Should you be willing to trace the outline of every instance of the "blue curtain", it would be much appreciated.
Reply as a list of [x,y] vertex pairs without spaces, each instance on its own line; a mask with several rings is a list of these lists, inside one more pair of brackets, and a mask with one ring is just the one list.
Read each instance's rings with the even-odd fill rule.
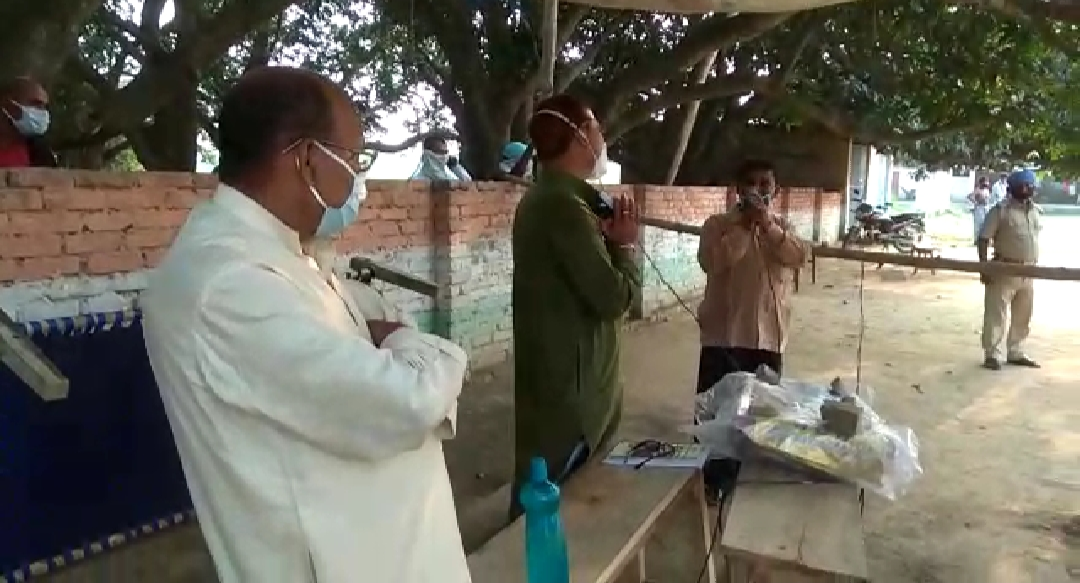
[[74,329],[70,319],[35,323],[28,326],[34,341],[71,381],[67,399],[45,403],[6,368],[0,365],[0,576],[25,568],[31,562],[69,554],[107,540],[110,536],[132,532],[190,510],[191,504],[176,450],[143,344],[141,320],[129,315],[123,324]]

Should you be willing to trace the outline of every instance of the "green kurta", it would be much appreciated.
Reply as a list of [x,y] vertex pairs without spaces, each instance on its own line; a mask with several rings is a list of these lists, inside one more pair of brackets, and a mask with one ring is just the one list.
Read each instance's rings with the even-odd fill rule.
[[546,457],[552,477],[558,476],[576,444],[584,438],[593,452],[613,435],[620,420],[623,396],[619,379],[620,323],[640,294],[640,277],[633,256],[626,250],[605,242],[592,209],[600,200],[600,193],[585,181],[558,171],[544,170],[517,207],[512,232],[513,260],[513,317],[515,380],[515,480],[525,477],[531,457]]

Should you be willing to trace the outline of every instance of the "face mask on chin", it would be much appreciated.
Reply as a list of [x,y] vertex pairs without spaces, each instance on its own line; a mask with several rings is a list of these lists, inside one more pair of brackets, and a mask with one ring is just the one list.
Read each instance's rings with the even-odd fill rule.
[[27,106],[10,99],[10,103],[19,109],[21,113],[19,119],[15,119],[5,111],[0,109],[19,133],[25,137],[36,137],[44,135],[48,129],[50,121],[50,115],[48,110],[36,107]]
[[364,173],[359,173],[355,171],[340,157],[318,142],[313,143],[326,155],[343,167],[351,177],[349,191],[341,207],[330,207],[314,185],[309,182],[308,187],[312,195],[324,210],[323,215],[316,229],[315,237],[319,239],[326,239],[335,237],[340,234],[357,219],[361,205],[366,198],[366,181]]
[[447,166],[449,161],[449,153],[440,153],[429,150],[424,150],[423,154],[428,160],[431,163],[443,166]]

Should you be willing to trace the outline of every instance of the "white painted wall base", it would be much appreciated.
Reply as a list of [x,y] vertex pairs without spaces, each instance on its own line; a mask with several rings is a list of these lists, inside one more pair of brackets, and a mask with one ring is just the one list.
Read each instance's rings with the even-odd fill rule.
[[149,270],[137,272],[93,277],[65,277],[42,281],[14,283],[0,289],[0,307],[14,320],[24,322],[130,309],[136,307],[138,294],[146,288]]

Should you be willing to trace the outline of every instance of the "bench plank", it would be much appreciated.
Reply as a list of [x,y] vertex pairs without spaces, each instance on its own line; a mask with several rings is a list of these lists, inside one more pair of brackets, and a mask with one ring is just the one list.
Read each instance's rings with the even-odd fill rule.
[[[614,583],[627,567],[639,559],[638,554],[651,534],[661,514],[680,496],[692,492],[693,485],[700,481],[699,470],[674,468],[645,468],[638,470],[597,464],[586,468],[563,488],[562,517],[567,538],[572,582],[577,583]],[[524,521],[521,517],[468,558],[473,583],[525,583]]]
[[739,483],[732,497],[721,540],[721,549],[725,555],[762,559],[782,570],[833,575],[848,581],[868,581],[861,513],[856,486],[843,483],[793,483],[791,476],[750,466],[740,473]]

